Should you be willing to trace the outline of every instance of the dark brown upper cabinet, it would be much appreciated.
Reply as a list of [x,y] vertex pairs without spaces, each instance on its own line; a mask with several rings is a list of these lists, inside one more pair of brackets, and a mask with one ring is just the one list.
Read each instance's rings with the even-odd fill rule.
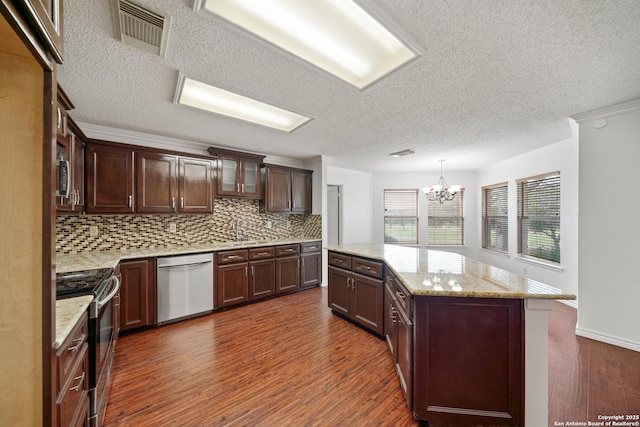
[[264,213],[311,213],[312,207],[312,170],[298,169],[275,165],[266,164],[262,169],[262,173],[264,184],[264,196],[260,204],[260,211]]
[[218,197],[262,198],[262,192],[260,168],[265,156],[251,154],[220,149],[211,146],[208,150],[211,155],[217,157],[217,182],[215,194]]
[[135,213],[134,196],[134,149],[112,144],[92,144],[87,144],[86,151],[86,213]]
[[63,44],[63,0],[16,0],[16,2],[24,11],[26,15],[37,31],[39,37],[57,63],[62,64]]

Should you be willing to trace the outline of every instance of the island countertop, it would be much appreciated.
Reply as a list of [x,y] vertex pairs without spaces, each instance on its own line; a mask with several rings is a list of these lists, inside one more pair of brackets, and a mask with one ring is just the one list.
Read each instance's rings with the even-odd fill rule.
[[384,261],[387,266],[413,295],[489,298],[538,299],[562,299],[571,300],[576,299],[576,295],[563,293],[561,289],[512,273],[500,268],[455,253],[387,244],[357,243],[326,247],[330,251]]

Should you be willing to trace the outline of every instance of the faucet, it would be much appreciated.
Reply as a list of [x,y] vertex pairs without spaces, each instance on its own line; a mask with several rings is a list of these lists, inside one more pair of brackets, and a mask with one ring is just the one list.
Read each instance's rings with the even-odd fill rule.
[[232,229],[235,231],[235,240],[236,242],[239,241],[239,233],[238,220],[236,219],[232,219],[231,222]]

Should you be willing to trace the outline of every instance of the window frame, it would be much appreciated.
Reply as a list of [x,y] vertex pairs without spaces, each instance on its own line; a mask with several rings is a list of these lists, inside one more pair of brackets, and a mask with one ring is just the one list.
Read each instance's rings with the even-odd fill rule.
[[[409,188],[411,189],[383,189],[383,240],[385,244],[393,244],[411,246],[417,246],[419,243],[419,202],[418,204],[419,189]],[[415,215],[387,215],[387,193],[415,193]],[[415,240],[407,241],[387,241],[387,218],[402,219],[408,219],[415,220]]]
[[[461,188],[459,192],[456,194],[454,199],[450,201],[445,201],[442,205],[437,201],[431,201],[427,200],[427,246],[459,247],[465,246],[465,235],[464,198],[465,188]],[[441,240],[435,242],[433,241],[434,237],[430,231],[432,222],[432,217],[434,222],[436,218],[441,219],[458,219],[460,222],[459,239],[454,243],[447,243]],[[431,215],[431,206],[439,206],[453,203],[458,203],[460,216]]]
[[[561,177],[559,171],[543,174],[529,177],[516,180],[517,188],[517,246],[518,256],[538,262],[550,264],[556,266],[561,264]],[[545,251],[551,254],[550,256],[543,256],[543,250],[538,246],[532,249],[529,244],[525,245],[523,236],[526,235],[528,242],[532,227],[537,221],[552,221],[557,224],[554,230],[554,236],[541,232],[553,241],[553,249]],[[531,215],[529,209],[525,209],[526,199],[531,199],[532,195],[539,201],[544,201],[555,204],[555,215]],[[551,190],[555,191],[546,200],[532,190],[525,187],[531,185],[537,182],[542,182],[548,179],[552,179],[558,182],[551,182],[555,185]],[[557,200],[551,200],[554,193],[557,193]],[[531,253],[535,251],[539,253]]]
[[[509,254],[509,189],[508,182],[503,182],[481,187],[482,199],[481,229],[482,227],[481,248],[501,254]],[[495,244],[490,243],[491,230],[490,225],[492,218],[497,225],[499,219],[502,219],[504,229],[503,233],[503,239],[504,245],[501,247]],[[504,206],[496,206],[497,210],[505,209],[504,215],[489,215],[489,212],[494,205],[489,203],[489,193],[495,190],[504,191],[504,195],[497,194],[498,200],[504,201]],[[496,229],[496,234],[499,232]]]

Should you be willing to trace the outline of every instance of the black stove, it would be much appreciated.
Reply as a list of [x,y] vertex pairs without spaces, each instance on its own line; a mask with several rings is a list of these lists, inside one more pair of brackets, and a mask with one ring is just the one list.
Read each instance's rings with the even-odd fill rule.
[[104,268],[100,269],[96,269],[56,274],[56,299],[61,299],[75,297],[85,295],[92,295],[97,296],[101,284],[105,282],[107,278],[113,274],[113,268]]

